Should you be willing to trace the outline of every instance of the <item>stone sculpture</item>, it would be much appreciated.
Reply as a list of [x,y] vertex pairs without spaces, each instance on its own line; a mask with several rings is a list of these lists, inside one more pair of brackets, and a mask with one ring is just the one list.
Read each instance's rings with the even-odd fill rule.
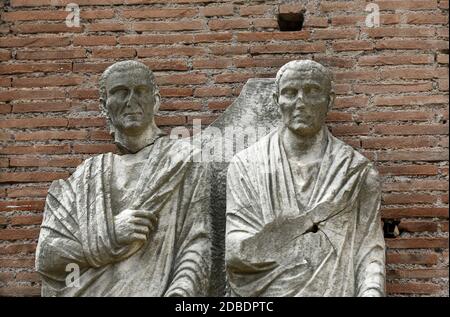
[[336,138],[329,132],[325,124],[326,116],[334,101],[331,74],[324,66],[312,61],[290,61],[280,69],[276,77],[273,98],[281,113],[282,124],[256,143],[236,155],[228,166],[225,245],[226,243],[225,262],[229,292],[230,296],[385,296],[385,245],[381,227],[379,210],[381,193],[378,175],[371,162],[352,148]]
[[[153,73],[142,63],[135,61],[124,61],[113,64],[103,74],[100,80],[101,103],[113,131],[115,140],[122,155],[108,153],[93,157],[82,163],[68,180],[60,180],[53,182],[49,190],[37,249],[36,268],[43,280],[42,292],[43,296],[201,296],[207,293],[210,267],[210,240],[209,231],[207,170],[192,160],[193,150],[189,143],[179,140],[172,140],[163,134],[153,120],[160,103],[160,97]],[[68,279],[68,273],[79,272],[79,277]]]

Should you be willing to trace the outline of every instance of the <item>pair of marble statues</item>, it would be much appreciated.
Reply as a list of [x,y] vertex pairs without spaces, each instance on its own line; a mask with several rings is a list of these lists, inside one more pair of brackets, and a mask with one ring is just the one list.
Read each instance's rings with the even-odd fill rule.
[[[108,153],[92,157],[82,163],[68,180],[54,181],[49,190],[36,255],[36,270],[42,275],[42,296],[207,296],[211,266],[211,220],[208,211],[209,197],[208,164],[193,160],[196,153],[188,139],[174,140],[163,133],[155,124],[154,117],[160,104],[160,97],[153,73],[139,61],[124,61],[113,64],[101,75],[99,99],[121,154]],[[331,74],[324,66],[308,59],[288,62],[277,73],[273,98],[281,114],[281,125],[246,149],[236,154],[228,165],[226,201],[225,265],[228,296],[385,296],[385,246],[380,223],[380,187],[377,173],[371,163],[351,147],[331,135],[325,124],[326,116],[334,101]],[[67,277],[75,266],[77,274],[69,284]]]

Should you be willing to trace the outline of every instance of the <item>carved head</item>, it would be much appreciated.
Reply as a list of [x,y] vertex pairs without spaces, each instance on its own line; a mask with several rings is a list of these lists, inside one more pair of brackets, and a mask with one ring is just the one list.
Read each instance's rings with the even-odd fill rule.
[[334,103],[334,93],[332,89],[331,73],[322,65],[316,62],[309,60],[294,60],[281,67],[276,76],[276,90],[273,95],[274,101],[279,107],[284,125],[289,129],[298,135],[305,136],[312,136],[318,133],[325,123],[327,113]]
[[137,61],[130,60],[118,62],[110,66],[105,70],[100,79],[100,99],[103,110],[107,117],[110,127],[115,131],[128,135],[138,135],[144,132],[150,125],[154,125],[154,115],[158,110],[160,103],[160,97],[153,72],[144,64]]

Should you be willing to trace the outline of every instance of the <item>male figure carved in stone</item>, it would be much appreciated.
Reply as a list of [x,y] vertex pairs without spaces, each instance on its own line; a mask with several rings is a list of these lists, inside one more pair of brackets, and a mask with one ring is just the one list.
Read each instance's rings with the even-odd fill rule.
[[[187,142],[170,140],[155,124],[154,115],[160,104],[160,97],[153,73],[142,63],[135,61],[124,61],[113,64],[103,74],[100,80],[101,103],[114,133],[115,141],[123,155],[108,153],[92,157],[81,164],[69,179],[54,181],[49,189],[37,251],[36,268],[43,278],[42,295],[47,296],[201,296],[206,294],[210,265],[210,251],[209,222],[207,213],[208,193],[204,169],[194,163],[192,159],[192,149]],[[66,283],[67,268],[79,267],[80,275],[78,280]]]
[[280,69],[276,77],[276,90],[273,97],[282,114],[282,125],[253,145],[235,156],[229,166],[227,180],[226,266],[230,295],[237,296],[385,296],[385,245],[382,232],[379,212],[380,202],[380,187],[377,172],[367,159],[331,134],[325,124],[326,116],[334,101],[331,76],[328,70],[320,64],[309,60],[290,61]]

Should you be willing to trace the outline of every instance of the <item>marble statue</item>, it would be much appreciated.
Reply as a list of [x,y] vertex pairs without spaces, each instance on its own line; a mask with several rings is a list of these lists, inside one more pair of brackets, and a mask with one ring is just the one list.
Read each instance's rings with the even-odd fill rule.
[[[105,70],[100,80],[101,103],[108,120],[121,155],[110,153],[98,155],[83,162],[68,180],[60,180],[53,182],[49,190],[37,249],[36,269],[42,276],[42,296],[202,296],[207,294],[210,265],[210,223],[208,213],[208,195],[207,169],[196,163],[191,159],[195,152],[187,141],[169,139],[155,124],[154,116],[160,104],[160,97],[153,73],[142,63],[135,61],[124,61],[113,64]],[[74,278],[68,279],[68,273]]]
[[257,142],[233,157],[228,168],[227,183],[225,250],[225,263],[229,296],[371,296],[376,297],[385,295],[385,247],[379,212],[381,194],[378,174],[370,161],[352,148],[336,138],[328,130],[325,123],[326,116],[334,101],[331,74],[324,66],[313,61],[303,60],[287,62],[277,73],[273,98],[281,113],[281,124]]

